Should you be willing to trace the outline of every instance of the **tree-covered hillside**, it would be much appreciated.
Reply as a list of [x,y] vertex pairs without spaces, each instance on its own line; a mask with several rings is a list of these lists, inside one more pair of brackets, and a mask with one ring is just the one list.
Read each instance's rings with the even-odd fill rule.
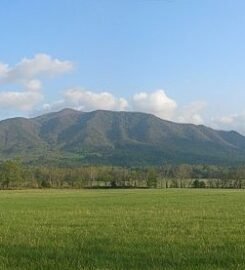
[[173,163],[198,163],[219,164],[240,163],[245,160],[245,137],[233,131],[228,132],[214,130],[208,127],[189,124],[179,124],[163,120],[152,115],[143,113],[131,112],[95,111],[86,113],[69,109],[65,109],[59,112],[43,115],[32,119],[18,118],[0,121],[0,156],[2,160],[16,157],[33,164],[71,164],[75,165],[86,164],[106,164],[131,166],[152,165],[158,165],[166,162]]

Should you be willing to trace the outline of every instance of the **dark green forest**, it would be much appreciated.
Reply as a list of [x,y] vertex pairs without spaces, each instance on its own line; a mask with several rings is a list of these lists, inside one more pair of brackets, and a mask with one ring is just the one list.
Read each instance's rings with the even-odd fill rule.
[[88,166],[72,167],[32,166],[23,164],[18,160],[8,160],[0,164],[0,185],[1,189],[41,188],[245,188],[245,166],[233,167],[228,167],[213,165],[187,165],[189,164],[173,165],[167,164],[155,167],[126,167],[104,166]]

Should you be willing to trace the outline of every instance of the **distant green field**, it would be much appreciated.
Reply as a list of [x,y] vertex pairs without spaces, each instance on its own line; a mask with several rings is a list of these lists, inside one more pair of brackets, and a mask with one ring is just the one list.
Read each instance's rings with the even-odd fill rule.
[[11,191],[0,191],[0,269],[36,269],[134,269],[232,269],[245,269],[245,192],[241,191],[221,190],[178,190],[83,190]]

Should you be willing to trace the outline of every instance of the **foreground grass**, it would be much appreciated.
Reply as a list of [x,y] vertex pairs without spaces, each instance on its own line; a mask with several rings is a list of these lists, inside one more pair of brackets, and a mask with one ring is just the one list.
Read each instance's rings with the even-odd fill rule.
[[115,190],[69,191],[60,190],[40,191],[0,191],[0,269],[63,269],[199,269],[245,269],[245,192],[241,191],[215,190],[185,190]]

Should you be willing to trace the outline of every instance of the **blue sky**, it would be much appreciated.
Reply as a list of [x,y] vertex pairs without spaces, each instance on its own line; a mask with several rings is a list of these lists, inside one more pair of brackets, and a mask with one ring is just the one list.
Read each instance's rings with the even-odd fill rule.
[[245,133],[245,111],[243,107],[245,78],[244,74],[245,52],[245,1],[239,0],[137,0],[131,1],[93,0],[89,1],[75,0],[42,0],[32,1],[16,0],[10,1],[1,0],[0,12],[0,118],[22,115],[26,116],[48,111],[57,110],[63,107],[71,107],[87,111],[95,109],[130,110],[145,111],[170,120],[181,122],[192,122],[198,124],[206,124],[216,128],[227,129],[235,129]]

